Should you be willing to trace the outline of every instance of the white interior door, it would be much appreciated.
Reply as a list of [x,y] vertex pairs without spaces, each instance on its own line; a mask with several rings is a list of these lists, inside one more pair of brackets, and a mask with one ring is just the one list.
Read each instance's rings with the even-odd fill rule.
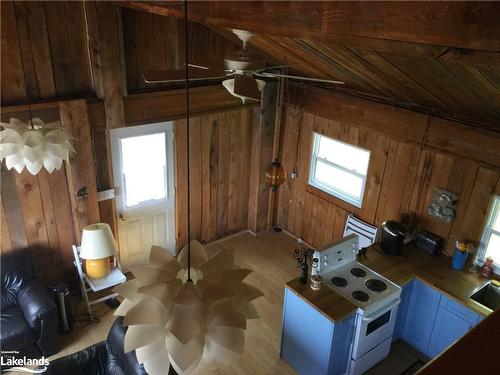
[[145,261],[152,245],[163,246],[175,254],[175,224],[173,142],[172,122],[158,123],[110,130],[114,180],[118,221],[120,256],[122,267]]

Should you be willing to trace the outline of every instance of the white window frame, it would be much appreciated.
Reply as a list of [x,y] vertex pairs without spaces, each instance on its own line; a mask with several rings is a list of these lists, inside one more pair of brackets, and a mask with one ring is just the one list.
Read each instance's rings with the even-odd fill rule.
[[[364,195],[369,166],[367,166],[367,171],[365,175],[359,173],[354,170],[346,168],[338,164],[332,162],[327,159],[318,156],[321,136],[354,148],[368,153],[370,161],[371,151],[366,149],[361,148],[354,145],[337,140],[316,132],[313,132],[313,145],[308,183],[312,186],[348,203],[358,208],[361,208],[364,199]],[[317,161],[320,161],[331,166],[342,170],[363,180],[360,197],[354,196],[320,181],[315,178],[315,173]]]
[[[488,213],[488,217],[482,234],[478,251],[474,263],[479,266],[483,265],[486,259],[486,254],[487,246],[492,234],[500,235],[500,231],[493,229],[493,227],[495,220],[500,214],[500,195],[493,197]],[[497,263],[494,263],[494,271],[496,274],[500,274],[500,264],[497,259]]]

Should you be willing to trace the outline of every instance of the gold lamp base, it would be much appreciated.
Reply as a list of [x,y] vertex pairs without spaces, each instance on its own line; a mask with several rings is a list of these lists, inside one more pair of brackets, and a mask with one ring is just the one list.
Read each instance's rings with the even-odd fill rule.
[[101,278],[106,276],[110,271],[110,264],[109,257],[98,259],[87,259],[85,263],[86,273],[88,277],[98,279],[96,278]]

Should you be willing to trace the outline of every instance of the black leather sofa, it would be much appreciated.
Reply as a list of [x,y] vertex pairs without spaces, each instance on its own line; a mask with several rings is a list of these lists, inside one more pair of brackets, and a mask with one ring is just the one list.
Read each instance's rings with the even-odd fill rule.
[[[123,317],[118,317],[111,328],[106,340],[75,353],[55,360],[50,363],[47,370],[46,375],[65,375],[69,374],[88,375],[143,375],[147,374],[142,364],[138,363],[135,351],[124,353],[124,339],[127,328],[123,326]],[[171,366],[167,375],[177,375]]]
[[3,352],[19,352],[18,357],[37,358],[54,354],[59,351],[59,342],[58,319],[56,306],[45,289],[34,276],[29,249],[21,249],[1,256],[1,287],[0,344]]

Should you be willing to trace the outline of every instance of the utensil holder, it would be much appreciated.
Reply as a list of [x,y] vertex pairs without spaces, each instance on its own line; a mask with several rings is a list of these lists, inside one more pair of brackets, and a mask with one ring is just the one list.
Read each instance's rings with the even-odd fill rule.
[[466,251],[461,251],[457,249],[456,248],[452,259],[452,268],[457,270],[461,270],[464,268],[468,258],[468,252]]

